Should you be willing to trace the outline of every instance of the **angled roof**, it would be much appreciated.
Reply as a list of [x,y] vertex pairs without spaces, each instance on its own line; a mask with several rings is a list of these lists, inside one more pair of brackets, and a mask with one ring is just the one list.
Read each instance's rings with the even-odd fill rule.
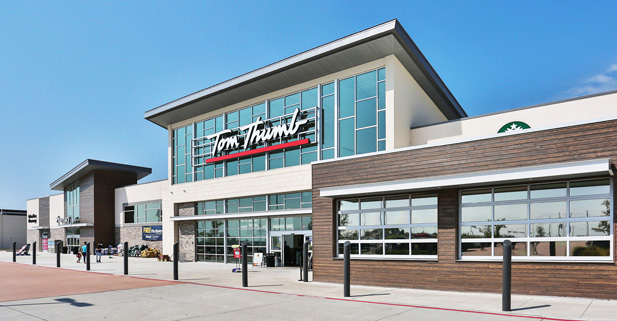
[[152,173],[152,168],[150,168],[109,162],[87,159],[75,167],[50,184],[50,188],[53,190],[58,190],[63,191],[65,187],[71,184],[88,173],[94,170],[109,171],[118,172],[135,173],[138,181],[139,180]]
[[145,119],[165,128],[171,124],[233,104],[343,70],[394,54],[442,112],[449,120],[467,117],[466,113],[409,36],[396,19],[395,19],[309,50],[183,97],[145,112]]

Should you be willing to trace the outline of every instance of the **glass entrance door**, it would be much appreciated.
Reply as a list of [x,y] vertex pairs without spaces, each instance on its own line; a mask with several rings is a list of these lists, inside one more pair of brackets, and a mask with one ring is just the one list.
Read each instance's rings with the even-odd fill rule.
[[282,236],[271,236],[270,241],[270,253],[273,253],[275,257],[275,266],[282,266],[283,259],[282,256],[282,251],[281,242]]

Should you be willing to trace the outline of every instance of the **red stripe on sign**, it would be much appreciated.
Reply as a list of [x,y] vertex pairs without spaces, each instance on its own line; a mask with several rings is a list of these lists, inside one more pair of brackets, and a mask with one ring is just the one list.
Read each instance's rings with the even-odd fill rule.
[[309,138],[282,144],[260,148],[232,154],[207,159],[205,164],[218,162],[230,159],[233,159],[271,151],[297,146],[304,145],[310,143]]

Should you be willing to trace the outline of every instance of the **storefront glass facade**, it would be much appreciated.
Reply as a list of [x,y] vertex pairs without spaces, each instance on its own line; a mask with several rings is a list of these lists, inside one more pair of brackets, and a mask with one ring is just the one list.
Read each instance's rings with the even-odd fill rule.
[[[367,153],[385,149],[385,67],[351,77],[328,83],[263,102],[188,125],[173,130],[173,154],[172,158],[173,184],[197,181],[218,177],[222,177],[306,164],[318,160]],[[257,143],[246,148],[212,153],[217,140],[209,136],[226,130],[246,139],[243,127],[260,120],[268,127],[292,123],[295,110],[300,110],[300,118],[308,120],[295,135]],[[297,141],[308,138],[309,144],[219,161],[212,163],[206,163],[210,158]]]
[[64,195],[65,193],[65,199],[64,197],[65,203],[66,217],[70,219],[70,224],[75,224],[80,222],[80,187],[79,180],[65,188]]
[[342,257],[344,243],[348,241],[351,243],[351,256],[359,258],[384,257],[418,259],[437,259],[437,197],[433,195],[406,195],[340,200],[337,214],[338,230],[338,255]]
[[489,188],[462,190],[460,196],[461,203],[460,214],[460,258],[476,260],[503,256],[502,242],[509,238],[513,243],[513,256],[539,260],[547,259],[576,260],[608,259],[611,255],[613,214],[611,210],[612,194],[610,179],[595,179]]

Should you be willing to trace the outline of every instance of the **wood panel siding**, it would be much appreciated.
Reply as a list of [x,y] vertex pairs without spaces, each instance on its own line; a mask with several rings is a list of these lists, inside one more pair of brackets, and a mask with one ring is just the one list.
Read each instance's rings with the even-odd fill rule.
[[[313,200],[314,281],[342,282],[343,272],[343,261],[335,257],[336,251],[336,200],[319,196],[320,189],[327,187],[432,177],[495,170],[513,169],[521,167],[607,158],[611,159],[613,169],[617,158],[617,121],[606,121],[596,123],[549,130],[529,132],[455,144],[402,151],[316,164],[312,165]],[[388,260],[351,260],[351,284],[373,285],[427,289],[497,293],[501,291],[502,262],[458,262],[458,188],[434,189],[438,196],[438,261]],[[613,263],[602,263],[514,262],[512,272],[512,292],[518,294],[547,295],[617,299],[617,264]]]
[[94,213],[94,238],[97,243],[100,242],[106,245],[115,243],[115,190],[116,188],[137,183],[137,177],[135,173],[131,173],[104,171],[95,170],[91,173],[94,175],[94,191],[93,195]]

